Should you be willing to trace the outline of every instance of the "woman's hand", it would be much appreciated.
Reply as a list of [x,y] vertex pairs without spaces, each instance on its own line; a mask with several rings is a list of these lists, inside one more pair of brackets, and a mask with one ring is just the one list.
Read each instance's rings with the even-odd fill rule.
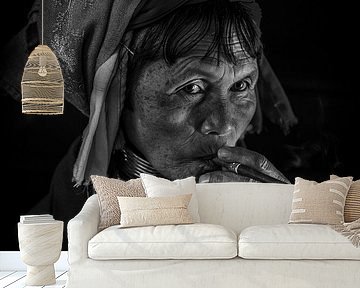
[[[278,170],[275,167],[266,157],[256,152],[246,149],[242,147],[223,147],[218,150],[217,157],[218,155],[217,162],[233,163],[234,162],[240,163],[268,175],[272,177],[280,180],[286,183],[290,183],[290,181]],[[223,167],[222,170],[215,171],[209,172],[204,174],[199,177],[199,183],[214,182],[257,182],[256,180],[243,175],[234,173]]]

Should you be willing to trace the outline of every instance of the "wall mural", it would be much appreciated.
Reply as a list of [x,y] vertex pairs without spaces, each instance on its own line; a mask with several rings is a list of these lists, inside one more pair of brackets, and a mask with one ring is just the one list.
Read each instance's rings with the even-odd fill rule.
[[[12,30],[4,30],[5,40],[1,43],[2,51],[0,89],[3,112],[5,174],[2,179],[11,185],[5,192],[10,199],[12,210],[3,214],[7,235],[1,239],[0,250],[18,250],[16,226],[20,216],[26,214],[49,213],[66,222],[79,211],[87,197],[93,193],[89,177],[93,174],[104,174],[126,180],[145,172],[173,179],[196,176],[198,182],[247,181],[251,178],[271,182],[293,183],[296,176],[321,182],[333,174],[359,178],[360,171],[355,164],[359,162],[358,143],[350,137],[356,130],[358,121],[356,111],[359,100],[354,98],[354,88],[343,78],[349,65],[336,38],[340,23],[335,19],[336,11],[323,12],[323,7],[310,0],[297,3],[260,1],[262,18],[257,7],[249,7],[255,25],[247,31],[252,41],[238,43],[243,34],[230,33],[226,41],[202,35],[220,35],[223,30],[199,25],[201,33],[193,27],[186,29],[180,25],[180,17],[166,18],[161,26],[144,26],[141,19],[127,24],[135,32],[130,34],[122,30],[123,40],[116,56],[102,54],[100,39],[110,39],[113,35],[100,30],[109,23],[100,20],[98,34],[89,40],[86,57],[80,54],[87,25],[79,16],[81,2],[65,1],[45,10],[48,19],[45,38],[57,53],[64,70],[66,100],[63,115],[52,116],[22,115],[18,93],[7,79],[20,83],[16,75],[9,71],[20,71],[28,53],[37,45],[36,10],[28,14],[32,6],[28,1],[16,1],[22,5],[21,14],[16,4],[11,11],[15,24]],[[108,8],[104,1],[84,7],[104,14]],[[215,10],[231,19],[233,11],[225,8]],[[166,59],[155,58],[166,42]],[[245,170],[234,173],[237,163],[246,164]],[[93,85],[100,88],[95,96],[89,96]],[[90,110],[90,102],[106,109]],[[22,34],[20,38],[11,47],[13,36]],[[187,15],[190,19],[199,12],[195,9]],[[256,34],[257,25],[261,27],[261,39]],[[217,46],[224,50],[219,59]],[[90,73],[82,73],[85,67],[89,68]],[[91,63],[96,58],[102,65]],[[28,23],[26,33],[21,29]],[[231,26],[242,25],[235,21]]]

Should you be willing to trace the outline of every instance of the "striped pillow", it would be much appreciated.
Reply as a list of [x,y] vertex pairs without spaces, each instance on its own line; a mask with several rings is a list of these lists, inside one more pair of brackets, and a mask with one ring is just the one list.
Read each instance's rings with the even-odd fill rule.
[[[346,198],[344,210],[344,221],[347,223],[360,219],[360,180],[355,180],[357,181],[353,181],[350,187]],[[331,180],[339,178],[339,176],[335,175],[330,175],[330,180]]]
[[296,177],[295,180],[293,195],[292,208],[289,223],[305,223],[328,224],[344,224],[344,212],[345,200],[352,182],[353,177],[342,177],[318,183],[319,182],[304,179],[300,177]]

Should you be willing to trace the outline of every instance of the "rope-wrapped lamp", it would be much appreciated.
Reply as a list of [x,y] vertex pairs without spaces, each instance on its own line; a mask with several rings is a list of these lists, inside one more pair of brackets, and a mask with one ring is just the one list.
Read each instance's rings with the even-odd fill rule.
[[54,115],[59,114],[63,114],[64,100],[64,82],[60,65],[54,53],[48,46],[43,44],[43,0],[42,1],[42,29],[41,44],[36,47],[30,54],[24,69],[21,83],[22,97],[22,113],[27,114]]

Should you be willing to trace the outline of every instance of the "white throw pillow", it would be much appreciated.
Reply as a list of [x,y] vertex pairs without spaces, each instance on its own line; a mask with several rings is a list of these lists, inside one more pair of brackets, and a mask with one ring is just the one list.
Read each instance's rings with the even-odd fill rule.
[[183,179],[178,179],[173,181],[163,178],[144,173],[141,173],[140,176],[147,197],[162,197],[179,195],[188,194],[192,194],[192,196],[188,208],[189,212],[195,224],[200,222],[200,216],[198,210],[198,201],[196,193],[196,181],[194,175]]

